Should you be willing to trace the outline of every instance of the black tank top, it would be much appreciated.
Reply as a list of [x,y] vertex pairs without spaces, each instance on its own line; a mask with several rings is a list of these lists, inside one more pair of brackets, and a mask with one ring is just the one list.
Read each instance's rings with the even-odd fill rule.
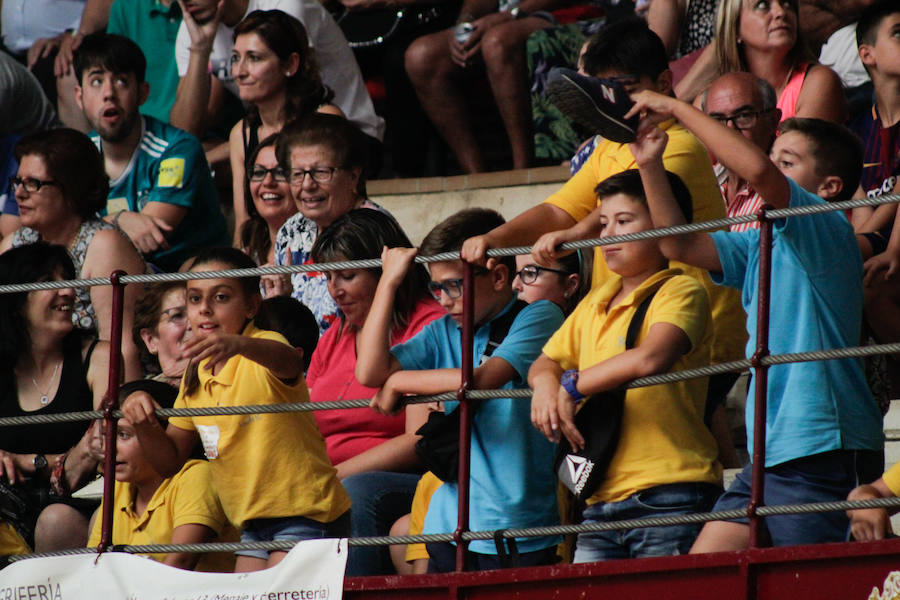
[[[4,417],[62,413],[76,411],[87,411],[93,409],[93,395],[87,383],[87,366],[97,341],[92,342],[83,361],[81,354],[81,336],[73,335],[64,344],[63,364],[58,390],[51,403],[35,411],[23,411],[17,400],[15,381],[11,379],[5,387],[8,390],[0,402],[0,416]],[[30,453],[51,454],[64,453],[77,444],[89,427],[89,421],[75,421],[50,424],[38,424],[4,427],[0,431],[0,449],[10,452],[24,454]]]

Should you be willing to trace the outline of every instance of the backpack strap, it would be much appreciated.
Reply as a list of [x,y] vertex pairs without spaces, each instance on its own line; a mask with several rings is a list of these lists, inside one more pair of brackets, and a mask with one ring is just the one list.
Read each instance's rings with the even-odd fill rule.
[[632,349],[644,320],[647,311],[659,288],[657,288],[648,294],[635,311],[630,321],[626,336],[625,345],[626,350]]
[[518,315],[528,304],[522,300],[516,300],[515,304],[505,313],[490,323],[490,330],[489,339],[482,355],[482,362],[491,356],[496,349],[503,341],[507,335],[515,319]]

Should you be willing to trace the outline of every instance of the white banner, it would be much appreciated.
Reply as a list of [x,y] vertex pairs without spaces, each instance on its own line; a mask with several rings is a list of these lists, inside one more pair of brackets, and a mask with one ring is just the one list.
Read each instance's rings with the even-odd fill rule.
[[197,573],[167,566],[147,558],[123,553],[106,553],[100,556],[87,555],[29,559],[16,562],[0,571],[0,600],[302,600],[341,600],[343,579],[347,557],[347,539],[323,539],[302,542],[296,545],[276,567],[262,571],[237,574]]

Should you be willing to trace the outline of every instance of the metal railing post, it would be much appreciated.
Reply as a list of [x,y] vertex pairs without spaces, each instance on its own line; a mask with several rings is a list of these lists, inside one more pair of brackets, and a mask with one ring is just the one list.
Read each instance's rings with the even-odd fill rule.
[[772,221],[767,216],[768,205],[764,205],[756,212],[760,223],[759,248],[757,318],[756,331],[756,349],[751,359],[755,378],[752,470],[751,481],[751,498],[747,508],[750,525],[750,547],[755,548],[760,546],[760,518],[757,514],[757,509],[764,505],[764,485],[767,401],[767,383],[768,367],[760,361],[769,354],[769,320],[771,289]]
[[101,526],[101,540],[97,550],[104,553],[111,544],[112,535],[115,473],[116,431],[117,421],[112,415],[118,404],[119,383],[122,366],[122,353],[121,349],[125,284],[120,282],[120,277],[127,273],[118,269],[109,276],[112,286],[112,313],[110,335],[110,350],[108,386],[102,405],[104,425],[104,467],[103,506]]
[[472,412],[465,393],[474,386],[473,376],[474,362],[473,352],[474,334],[474,300],[473,265],[463,260],[464,271],[463,296],[463,319],[461,331],[461,383],[458,391],[460,427],[458,481],[458,524],[453,536],[456,543],[456,571],[464,571],[467,543],[462,537],[463,532],[467,531],[469,527],[470,442],[471,438]]

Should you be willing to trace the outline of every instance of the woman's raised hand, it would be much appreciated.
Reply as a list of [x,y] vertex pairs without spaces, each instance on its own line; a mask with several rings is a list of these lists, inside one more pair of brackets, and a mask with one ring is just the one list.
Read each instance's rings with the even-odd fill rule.
[[417,248],[389,248],[384,246],[381,257],[382,261],[382,270],[381,281],[393,287],[398,287],[401,283],[413,262],[417,252]]

